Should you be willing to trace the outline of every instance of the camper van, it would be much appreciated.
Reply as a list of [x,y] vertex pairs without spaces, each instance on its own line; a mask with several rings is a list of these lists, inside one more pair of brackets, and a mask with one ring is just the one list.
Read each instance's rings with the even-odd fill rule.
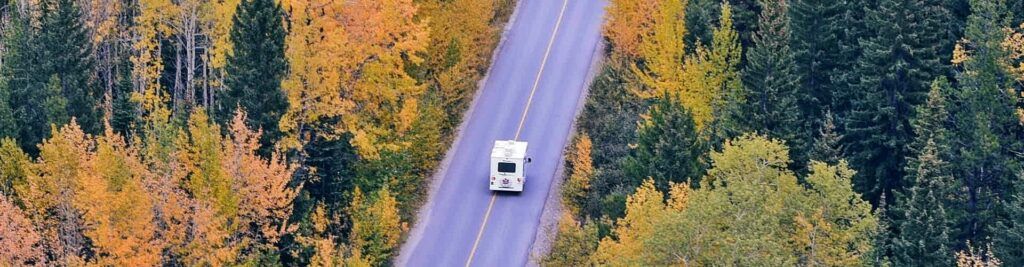
[[505,191],[522,192],[525,182],[525,164],[531,161],[526,155],[527,147],[527,142],[511,140],[496,140],[492,151],[490,165],[490,173],[489,182],[491,191]]

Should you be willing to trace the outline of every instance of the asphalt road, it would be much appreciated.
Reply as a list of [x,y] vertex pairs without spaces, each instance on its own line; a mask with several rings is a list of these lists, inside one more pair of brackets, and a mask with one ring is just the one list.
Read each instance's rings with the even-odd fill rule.
[[[450,163],[437,177],[438,188],[432,192],[397,259],[398,266],[523,266],[528,264],[530,249],[534,241],[549,192],[565,146],[591,67],[595,50],[600,40],[605,0],[521,0],[516,15],[488,75],[483,91],[479,93],[461,134],[448,155]],[[488,168],[490,151],[495,140],[515,139],[529,142],[527,154],[534,160],[526,166],[526,183],[523,193],[492,193],[488,188]]]

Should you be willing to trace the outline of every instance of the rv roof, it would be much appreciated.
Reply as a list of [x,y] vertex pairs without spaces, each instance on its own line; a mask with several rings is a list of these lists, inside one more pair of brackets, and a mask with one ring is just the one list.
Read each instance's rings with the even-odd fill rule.
[[525,158],[526,156],[527,142],[510,140],[496,140],[492,152],[491,157],[508,158]]

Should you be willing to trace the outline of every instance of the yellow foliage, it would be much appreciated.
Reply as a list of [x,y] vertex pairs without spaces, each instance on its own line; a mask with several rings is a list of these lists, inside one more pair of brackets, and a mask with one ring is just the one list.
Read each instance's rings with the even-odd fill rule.
[[861,263],[863,254],[851,253],[843,236],[824,216],[824,211],[820,209],[813,212],[809,217],[802,213],[795,217],[796,230],[793,239],[793,244],[799,253],[802,265],[809,266],[855,266]]
[[647,179],[636,191],[636,193],[628,197],[626,203],[626,216],[618,220],[612,236],[606,237],[600,241],[598,249],[593,258],[594,263],[598,265],[623,266],[630,266],[643,265],[644,260],[643,255],[644,250],[643,239],[654,234],[654,225],[666,215],[666,206],[664,202],[664,195],[655,188],[653,180]]
[[398,202],[385,187],[368,199],[358,187],[354,190],[350,210],[352,221],[351,232],[349,238],[349,243],[353,255],[345,264],[368,263],[374,265],[384,262],[391,256],[392,250],[396,247],[401,236],[407,229],[407,225],[401,221],[397,208]]
[[740,55],[738,36],[732,25],[731,10],[728,4],[723,4],[721,24],[714,32],[714,47],[710,50],[697,43],[694,54],[687,55],[684,39],[678,36],[686,36],[685,14],[686,0],[666,0],[660,2],[646,33],[641,36],[637,45],[639,62],[631,66],[632,71],[636,76],[641,86],[631,89],[633,93],[643,98],[662,97],[669,94],[678,94],[680,101],[692,113],[697,129],[701,129],[715,117],[715,109],[722,105],[726,94],[737,90],[740,82],[737,71]]
[[182,150],[179,154],[179,160],[189,174],[186,183],[186,187],[193,196],[198,200],[212,203],[218,209],[219,213],[230,218],[235,216],[238,211],[238,196],[231,190],[233,182],[223,167],[224,155],[222,149],[223,140],[219,126],[211,122],[204,109],[196,109],[188,120],[187,132],[180,133],[176,142],[177,146]]
[[966,48],[968,41],[965,39],[957,42],[955,45],[952,58],[951,63],[956,66],[962,66],[963,63],[970,59],[970,55]]
[[683,211],[687,207],[692,189],[690,189],[689,183],[671,183],[670,188],[670,198],[668,204],[668,208],[674,211]]
[[[288,147],[296,147],[301,145],[302,138],[299,131],[306,125],[321,119],[337,117],[350,111],[355,106],[351,100],[341,97],[342,81],[350,79],[342,68],[352,68],[355,55],[348,48],[350,42],[341,22],[337,20],[340,10],[345,9],[340,1],[312,0],[284,0],[280,3],[288,13],[290,24],[289,31],[286,37],[286,57],[289,63],[289,74],[282,82],[282,90],[287,94],[289,106],[286,113],[281,117],[281,131],[292,133],[281,145]],[[325,136],[333,136],[334,132],[327,132]]]
[[131,30],[134,34],[131,39],[133,53],[131,57],[134,92],[142,95],[134,97],[137,101],[144,95],[158,94],[157,91],[161,90],[159,79],[163,69],[163,63],[161,59],[159,38],[172,30],[164,22],[169,11],[175,10],[175,5],[169,0],[139,0],[138,4],[139,14],[134,18],[135,22]]
[[291,105],[281,121],[281,129],[292,133],[285,145],[293,147],[301,144],[300,130],[302,126],[321,119],[341,116],[344,121],[333,134],[348,131],[355,136],[352,143],[361,157],[375,160],[381,150],[393,150],[408,145],[396,140],[414,123],[418,105],[416,100],[425,89],[405,72],[405,62],[422,63],[418,54],[425,51],[428,40],[426,22],[415,19],[417,9],[411,0],[387,0],[327,1],[287,0],[282,3],[291,16],[292,26],[286,40],[288,48],[286,54],[292,71],[282,84]]
[[674,92],[682,90],[686,84],[685,70],[692,65],[686,58],[685,42],[678,36],[685,36],[687,29],[685,23],[685,0],[668,0],[660,3],[658,10],[654,14],[650,27],[650,31],[642,35],[637,45],[639,58],[644,63],[631,66],[644,86],[634,93],[646,98],[657,97],[667,92]]
[[108,0],[89,0],[87,5],[83,5],[83,14],[86,27],[92,29],[92,42],[94,46],[98,46],[104,42],[115,40],[118,36],[118,19],[123,11],[123,6],[122,1]]
[[1021,24],[1017,30],[1010,29],[1002,45],[1010,54],[1010,64],[1009,68],[1014,75],[1016,75],[1018,82],[1024,82],[1024,24]]
[[592,142],[588,135],[584,134],[577,138],[572,152],[568,156],[572,169],[571,173],[563,188],[563,203],[571,212],[571,214],[578,214],[580,210],[579,204],[584,201],[588,193],[590,185],[590,180],[594,173],[591,156]]
[[552,245],[551,252],[541,260],[541,266],[584,266],[590,263],[589,258],[596,248],[598,235],[596,225],[591,225],[583,226],[573,218],[572,214],[563,212],[561,217],[558,222],[558,231]]
[[26,211],[35,222],[43,225],[57,223],[55,219],[48,218],[48,210],[57,208],[59,206],[70,206],[70,202],[82,186],[79,178],[85,175],[88,170],[87,154],[93,146],[89,139],[73,119],[72,122],[58,130],[56,126],[52,126],[53,137],[44,141],[39,147],[40,153],[37,163],[31,164],[29,173],[26,178],[29,185],[29,189],[24,199],[26,206]]
[[[1016,78],[1018,85],[1024,86],[1024,22],[1015,30],[1009,30],[1006,38],[1003,43],[1003,47],[1009,52],[1009,57],[1008,67],[1010,71]],[[1021,124],[1024,125],[1024,108],[1018,107],[1016,112]],[[1019,92],[1018,99],[1024,98],[1024,92]]]
[[1002,262],[997,258],[996,258],[990,245],[987,246],[987,249],[978,249],[972,246],[970,242],[968,242],[968,249],[956,253],[956,261],[958,267],[998,267],[1002,265]]
[[203,13],[203,19],[205,28],[203,32],[212,40],[212,47],[209,52],[210,54],[210,64],[213,69],[220,69],[225,66],[227,57],[234,47],[231,41],[229,32],[233,25],[233,19],[236,9],[241,0],[213,0],[211,1],[205,1],[206,8],[210,10]]

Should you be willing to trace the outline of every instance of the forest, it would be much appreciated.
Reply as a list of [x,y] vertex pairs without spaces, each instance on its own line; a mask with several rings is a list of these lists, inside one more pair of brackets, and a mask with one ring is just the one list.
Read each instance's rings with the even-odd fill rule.
[[1024,41],[1024,0],[609,0],[603,34],[608,43],[603,68],[592,83],[572,144],[566,151],[564,182],[561,193],[562,211],[550,253],[540,261],[548,266],[1024,266]]
[[0,5],[0,257],[0,266],[388,266],[426,193],[426,181],[448,147],[485,71],[516,2],[509,0],[1,0]]

